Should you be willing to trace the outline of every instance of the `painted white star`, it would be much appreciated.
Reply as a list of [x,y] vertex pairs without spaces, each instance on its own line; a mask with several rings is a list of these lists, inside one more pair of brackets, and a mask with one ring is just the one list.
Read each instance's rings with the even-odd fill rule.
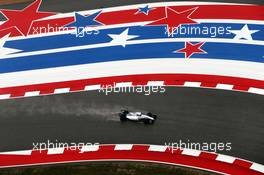
[[21,50],[9,48],[6,48],[4,47],[5,43],[7,40],[10,34],[5,35],[3,38],[0,39],[0,48],[1,52],[0,50],[0,56],[3,56],[14,53],[21,51]]
[[113,44],[120,45],[124,47],[126,47],[127,41],[134,38],[139,37],[136,35],[128,35],[129,29],[128,27],[127,29],[122,32],[123,33],[117,34],[108,34],[108,37],[109,35],[112,39],[113,40],[109,43]]
[[252,34],[253,34],[259,31],[260,30],[249,30],[247,23],[246,26],[245,24],[241,30],[230,30],[228,31],[236,35],[236,36],[233,38],[237,40],[244,39],[249,40],[253,40],[252,38]]

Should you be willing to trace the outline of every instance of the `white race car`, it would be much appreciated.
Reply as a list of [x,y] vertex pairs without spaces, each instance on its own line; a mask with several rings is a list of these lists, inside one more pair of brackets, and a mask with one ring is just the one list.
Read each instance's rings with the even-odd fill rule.
[[120,114],[119,112],[120,121],[123,122],[127,121],[142,122],[145,124],[153,124],[157,118],[157,116],[152,114],[152,113],[143,114],[142,112],[131,112],[127,110],[121,110]]

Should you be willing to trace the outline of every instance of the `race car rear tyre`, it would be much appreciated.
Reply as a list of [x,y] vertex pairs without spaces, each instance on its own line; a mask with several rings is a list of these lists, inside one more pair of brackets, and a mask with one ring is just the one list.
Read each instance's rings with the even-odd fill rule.
[[125,115],[120,115],[120,121],[122,122],[127,121],[127,119]]
[[126,115],[127,114],[130,112],[127,110],[121,110],[122,113]]

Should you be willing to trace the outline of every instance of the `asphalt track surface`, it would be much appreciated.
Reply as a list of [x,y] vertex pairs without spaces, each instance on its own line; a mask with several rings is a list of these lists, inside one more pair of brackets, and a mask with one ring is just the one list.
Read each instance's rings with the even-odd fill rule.
[[[4,151],[28,149],[32,149],[32,143],[49,141],[57,142],[77,142],[122,143],[133,143],[162,144],[166,142],[178,142],[179,140],[195,142],[232,142],[232,150],[229,152],[220,152],[264,164],[264,141],[263,137],[264,133],[264,97],[262,96],[244,93],[225,91],[191,88],[167,88],[166,93],[147,96],[140,94],[112,94],[107,96],[96,91],[75,93],[70,94],[38,97],[12,100],[0,101],[0,151]],[[90,1],[89,3],[85,0],[71,1],[73,0],[44,0],[41,10],[64,12],[131,4],[149,2],[155,2],[150,0],[126,1]],[[146,126],[142,124],[130,123],[120,123],[117,114],[121,108],[126,108],[131,110],[150,111],[158,115],[160,119],[152,126]],[[2,8],[20,9],[27,4],[19,4],[10,6],[0,6]],[[252,3],[263,4],[263,1],[243,1],[246,3]],[[227,2],[244,2],[235,0]]]
[[[255,161],[260,163],[264,163],[264,142],[263,138],[264,132],[263,126],[264,120],[264,96],[235,92],[187,88],[174,88],[170,87],[164,94],[155,94],[148,96],[142,94],[130,93],[114,93],[107,95],[94,91],[76,93],[61,95],[47,96],[4,101],[0,101],[0,138],[1,142],[0,147],[0,151],[31,149],[32,143],[52,141],[53,142],[99,143],[132,143],[165,144],[165,142],[177,142],[180,140],[187,142],[207,142],[232,142],[232,151],[223,153]],[[117,115],[118,111],[124,108],[131,110],[147,112],[149,111],[158,115],[159,119],[154,125],[148,126],[138,123],[121,123]]]

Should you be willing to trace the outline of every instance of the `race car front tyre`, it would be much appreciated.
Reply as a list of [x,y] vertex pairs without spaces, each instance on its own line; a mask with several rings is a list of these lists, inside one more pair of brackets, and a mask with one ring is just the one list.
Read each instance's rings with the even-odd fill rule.
[[149,124],[153,124],[154,122],[154,120],[144,120],[144,124],[148,125]]

